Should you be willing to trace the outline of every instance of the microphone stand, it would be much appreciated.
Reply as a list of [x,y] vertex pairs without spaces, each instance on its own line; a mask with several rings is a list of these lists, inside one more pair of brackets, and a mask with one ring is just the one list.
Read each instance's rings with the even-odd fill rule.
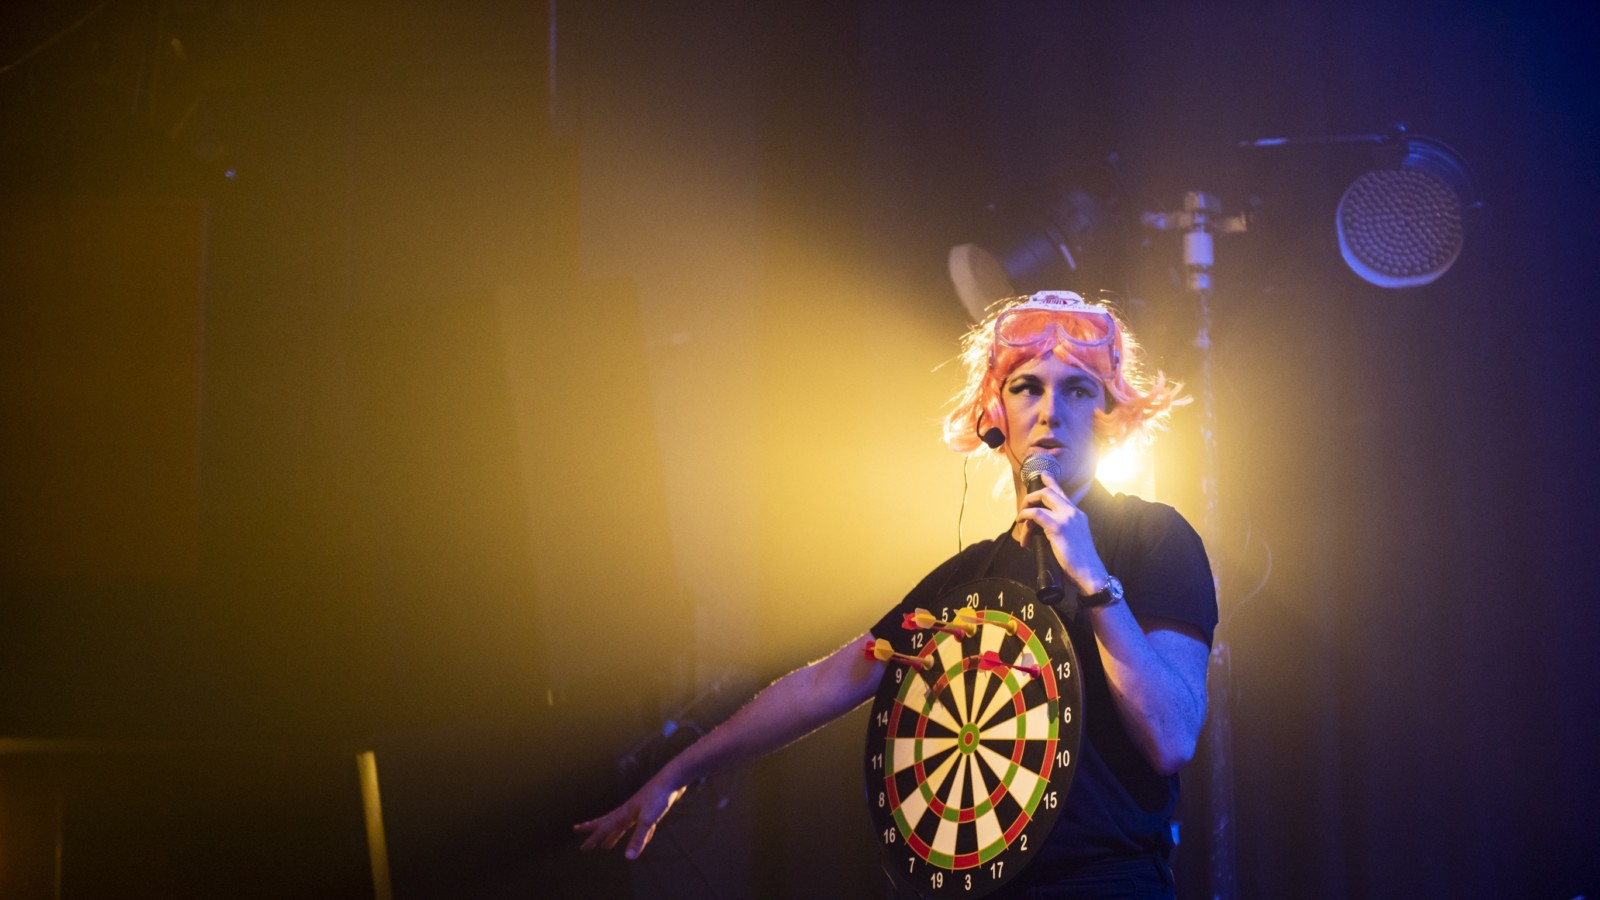
[[[1142,222],[1149,229],[1182,231],[1186,290],[1197,302],[1198,323],[1194,343],[1201,357],[1197,388],[1202,440],[1201,481],[1203,512],[1200,530],[1211,557],[1213,577],[1220,611],[1224,597],[1220,580],[1221,522],[1219,503],[1215,395],[1211,345],[1214,245],[1216,234],[1241,233],[1249,226],[1245,213],[1223,216],[1220,200],[1207,192],[1186,192],[1182,211],[1167,213],[1143,213]],[[1212,900],[1233,900],[1237,897],[1235,813],[1232,770],[1231,713],[1231,663],[1225,630],[1219,626],[1210,656],[1208,721],[1204,734],[1208,762],[1207,779],[1211,832],[1207,864]]]

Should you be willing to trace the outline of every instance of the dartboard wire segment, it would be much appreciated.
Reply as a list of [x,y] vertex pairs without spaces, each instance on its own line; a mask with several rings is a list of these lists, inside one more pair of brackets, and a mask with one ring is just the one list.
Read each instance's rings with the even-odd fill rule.
[[927,896],[982,896],[1020,872],[1053,826],[1070,781],[1079,728],[1073,714],[1081,699],[1070,640],[1056,615],[1019,584],[997,578],[961,587],[951,594],[970,604],[966,621],[978,621],[971,633],[933,627],[912,641],[924,666],[893,662],[881,685],[869,727],[867,769],[869,807],[885,853],[886,868],[900,881]]

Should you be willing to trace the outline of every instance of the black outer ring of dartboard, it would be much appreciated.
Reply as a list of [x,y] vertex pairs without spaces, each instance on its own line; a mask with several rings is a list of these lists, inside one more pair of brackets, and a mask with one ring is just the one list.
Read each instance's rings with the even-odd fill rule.
[[[992,856],[983,858],[975,867],[953,858],[948,868],[919,854],[896,818],[885,773],[891,764],[887,735],[904,679],[922,674],[905,663],[889,662],[869,715],[864,767],[868,809],[884,869],[896,884],[926,898],[983,897],[1016,878],[1038,852],[1058,818],[1076,770],[1082,724],[1082,691],[1079,665],[1068,634],[1055,610],[1038,600],[1032,589],[1010,579],[990,578],[963,584],[943,593],[931,612],[946,619],[976,594],[976,609],[1006,612],[1031,631],[1045,654],[1034,653],[1039,667],[1049,667],[1058,706],[1057,736],[1047,785],[1041,789],[1032,816],[1024,816],[1019,830]],[[976,660],[983,630],[963,641],[963,657]],[[930,636],[918,653],[932,655],[937,632],[922,632]],[[1014,648],[1015,637],[1008,637],[1003,646]],[[938,673],[928,672],[937,684]]]

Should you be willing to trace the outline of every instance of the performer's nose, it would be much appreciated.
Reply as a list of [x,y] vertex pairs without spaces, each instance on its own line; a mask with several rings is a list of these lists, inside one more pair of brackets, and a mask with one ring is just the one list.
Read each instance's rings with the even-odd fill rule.
[[1052,391],[1043,398],[1045,402],[1041,404],[1041,422],[1046,425],[1053,426],[1063,421],[1062,408],[1063,396]]

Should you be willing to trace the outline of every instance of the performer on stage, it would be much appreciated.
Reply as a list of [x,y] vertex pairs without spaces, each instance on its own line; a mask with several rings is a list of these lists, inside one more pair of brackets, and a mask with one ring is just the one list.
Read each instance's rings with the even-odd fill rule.
[[[1048,541],[1047,564],[1065,591],[1059,607],[1080,664],[1086,721],[1075,775],[1055,827],[1024,873],[1003,887],[999,896],[1034,898],[1172,897],[1171,819],[1178,792],[1177,773],[1192,757],[1205,716],[1207,661],[1218,609],[1209,564],[1197,533],[1171,507],[1109,492],[1093,479],[1100,453],[1121,441],[1144,438],[1164,421],[1179,398],[1177,384],[1141,374],[1134,337],[1112,311],[1067,292],[1047,292],[1009,303],[966,335],[963,356],[968,379],[945,423],[945,442],[958,452],[999,453],[1010,463],[1018,503],[1017,520],[1006,533],[966,548],[929,574],[864,636],[772,683],[725,723],[678,755],[622,805],[597,819],[577,824],[585,849],[612,848],[631,832],[625,855],[633,859],[647,846],[658,822],[689,783],[771,753],[858,706],[876,693],[887,664],[862,655],[862,644],[879,637],[903,650],[905,613],[933,603],[946,589],[977,578],[1006,577],[1031,586],[1037,573],[1030,532]],[[1052,458],[1062,477],[1042,476],[1043,488],[1027,492],[1022,463],[1038,454]]]

